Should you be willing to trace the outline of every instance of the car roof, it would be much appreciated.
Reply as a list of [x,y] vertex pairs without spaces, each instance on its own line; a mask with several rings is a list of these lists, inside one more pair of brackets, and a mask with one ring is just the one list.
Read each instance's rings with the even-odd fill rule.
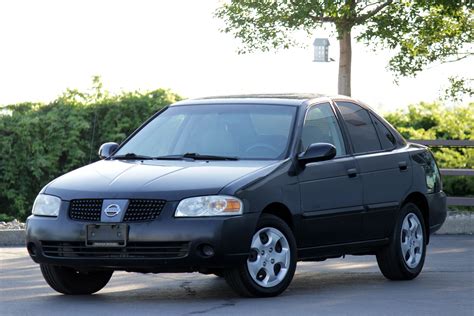
[[252,94],[230,95],[217,96],[197,98],[184,100],[173,104],[172,106],[206,104],[270,104],[285,105],[304,106],[314,103],[328,101],[331,99],[340,99],[356,101],[346,96],[336,95],[331,95],[312,93],[276,93],[274,94]]

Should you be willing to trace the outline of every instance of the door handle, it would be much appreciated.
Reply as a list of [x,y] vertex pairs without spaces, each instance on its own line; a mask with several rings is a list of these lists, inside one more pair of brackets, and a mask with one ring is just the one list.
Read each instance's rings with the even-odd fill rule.
[[355,168],[351,168],[347,170],[348,175],[351,179],[352,178],[357,176],[357,169]]
[[406,161],[402,161],[398,163],[399,168],[402,172],[403,171],[407,170],[407,163]]

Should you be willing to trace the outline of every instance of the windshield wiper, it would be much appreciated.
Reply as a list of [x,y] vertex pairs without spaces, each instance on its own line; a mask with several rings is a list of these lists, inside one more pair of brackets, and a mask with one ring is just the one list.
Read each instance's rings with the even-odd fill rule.
[[155,160],[183,160],[183,156],[181,155],[165,155],[163,156],[156,156],[152,158]]
[[238,160],[238,157],[225,156],[209,155],[203,155],[196,153],[190,153],[188,152],[181,156],[184,158],[188,158],[196,160],[229,160],[233,161]]
[[153,159],[153,157],[141,155],[138,155],[134,153],[128,153],[124,155],[115,155],[111,157],[112,159],[129,160],[149,160]]
[[128,153],[124,155],[116,155],[111,157],[112,159],[131,160],[182,160],[186,158],[190,159],[199,160],[238,160],[238,157],[221,156],[209,155],[203,155],[196,153],[186,153],[182,155],[170,155],[158,156],[154,157],[150,156],[138,155],[134,153]]

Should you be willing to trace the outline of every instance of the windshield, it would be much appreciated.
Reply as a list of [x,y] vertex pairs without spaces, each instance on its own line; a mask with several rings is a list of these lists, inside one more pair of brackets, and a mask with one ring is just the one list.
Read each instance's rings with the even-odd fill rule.
[[151,121],[118,150],[114,156],[121,156],[133,154],[138,156],[155,157],[162,157],[174,155],[200,156],[223,156],[241,159],[280,159],[285,155],[288,145],[297,107],[289,106],[241,104],[213,104],[211,105],[191,105],[170,107]]

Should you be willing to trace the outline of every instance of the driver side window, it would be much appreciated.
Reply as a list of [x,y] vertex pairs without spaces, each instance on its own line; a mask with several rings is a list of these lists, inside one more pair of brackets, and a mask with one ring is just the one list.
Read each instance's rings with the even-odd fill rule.
[[340,128],[331,106],[328,102],[327,103],[319,104],[310,108],[306,114],[305,120],[302,133],[301,142],[304,150],[308,149],[308,146],[314,143],[329,143],[335,146],[336,150],[336,157],[342,156],[346,154],[346,151]]

